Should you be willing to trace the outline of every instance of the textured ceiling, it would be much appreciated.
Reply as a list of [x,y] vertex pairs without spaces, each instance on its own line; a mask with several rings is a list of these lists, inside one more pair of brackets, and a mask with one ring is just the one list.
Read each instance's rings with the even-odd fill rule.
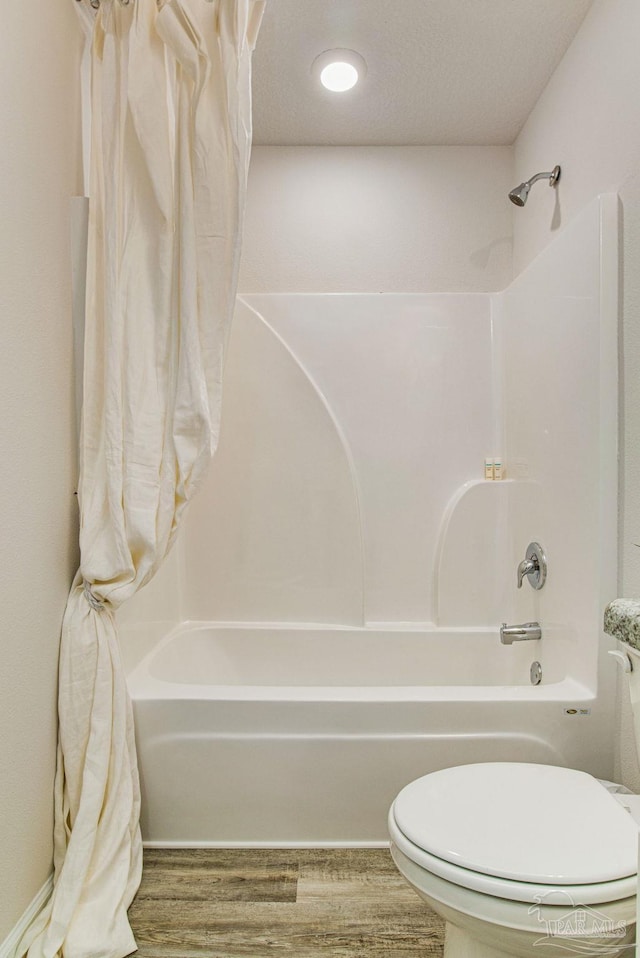
[[[269,0],[254,58],[254,143],[290,145],[303,144],[349,145],[412,144],[439,145],[512,143],[590,7],[592,0]],[[318,54],[330,48],[356,49],[369,64],[366,79],[346,94],[330,94],[311,76],[311,63]]]

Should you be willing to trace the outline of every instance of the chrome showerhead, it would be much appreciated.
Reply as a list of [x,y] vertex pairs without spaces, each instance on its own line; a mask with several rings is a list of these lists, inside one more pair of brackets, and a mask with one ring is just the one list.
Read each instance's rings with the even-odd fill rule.
[[551,172],[545,172],[536,174],[528,180],[515,187],[508,195],[511,202],[520,207],[524,206],[527,200],[532,184],[538,180],[544,178],[549,179],[549,186],[554,187],[557,183],[562,169],[557,164]]
[[525,181],[509,192],[509,198],[511,202],[518,206],[523,207],[527,200],[530,189],[530,183]]

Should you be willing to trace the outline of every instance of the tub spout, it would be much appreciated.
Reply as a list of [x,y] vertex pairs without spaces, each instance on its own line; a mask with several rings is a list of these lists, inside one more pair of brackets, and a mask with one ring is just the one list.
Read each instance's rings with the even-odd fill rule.
[[500,627],[500,637],[502,644],[511,644],[515,641],[522,641],[537,640],[541,639],[541,628],[538,622],[531,622],[518,625],[508,626],[506,622]]

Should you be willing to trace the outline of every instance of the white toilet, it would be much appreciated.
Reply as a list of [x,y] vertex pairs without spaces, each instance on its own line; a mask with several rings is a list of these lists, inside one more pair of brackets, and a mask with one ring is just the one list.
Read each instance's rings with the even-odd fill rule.
[[425,776],[404,787],[392,805],[389,816],[392,855],[399,870],[419,894],[446,921],[445,958],[560,958],[581,955],[631,956],[635,918],[638,826],[623,803],[628,796],[615,796],[592,776],[572,769],[521,763],[486,763],[449,768]]

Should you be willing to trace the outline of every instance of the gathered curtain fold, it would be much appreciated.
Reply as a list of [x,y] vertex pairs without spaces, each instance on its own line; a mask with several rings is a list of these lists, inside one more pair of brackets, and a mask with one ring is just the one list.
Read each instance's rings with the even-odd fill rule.
[[88,0],[80,0],[81,16],[89,34],[91,95],[89,238],[86,295],[85,340],[79,490],[81,564],[69,596],[63,624],[59,668],[59,738],[55,792],[54,885],[52,897],[24,937],[17,954],[37,958],[123,958],[137,948],[126,914],[141,878],[140,795],[131,704],[119,653],[115,610],[153,577],[172,545],[184,510],[197,488],[218,441],[224,354],[234,307],[251,136],[251,58],[263,10],[262,0],[103,0],[88,22]]

